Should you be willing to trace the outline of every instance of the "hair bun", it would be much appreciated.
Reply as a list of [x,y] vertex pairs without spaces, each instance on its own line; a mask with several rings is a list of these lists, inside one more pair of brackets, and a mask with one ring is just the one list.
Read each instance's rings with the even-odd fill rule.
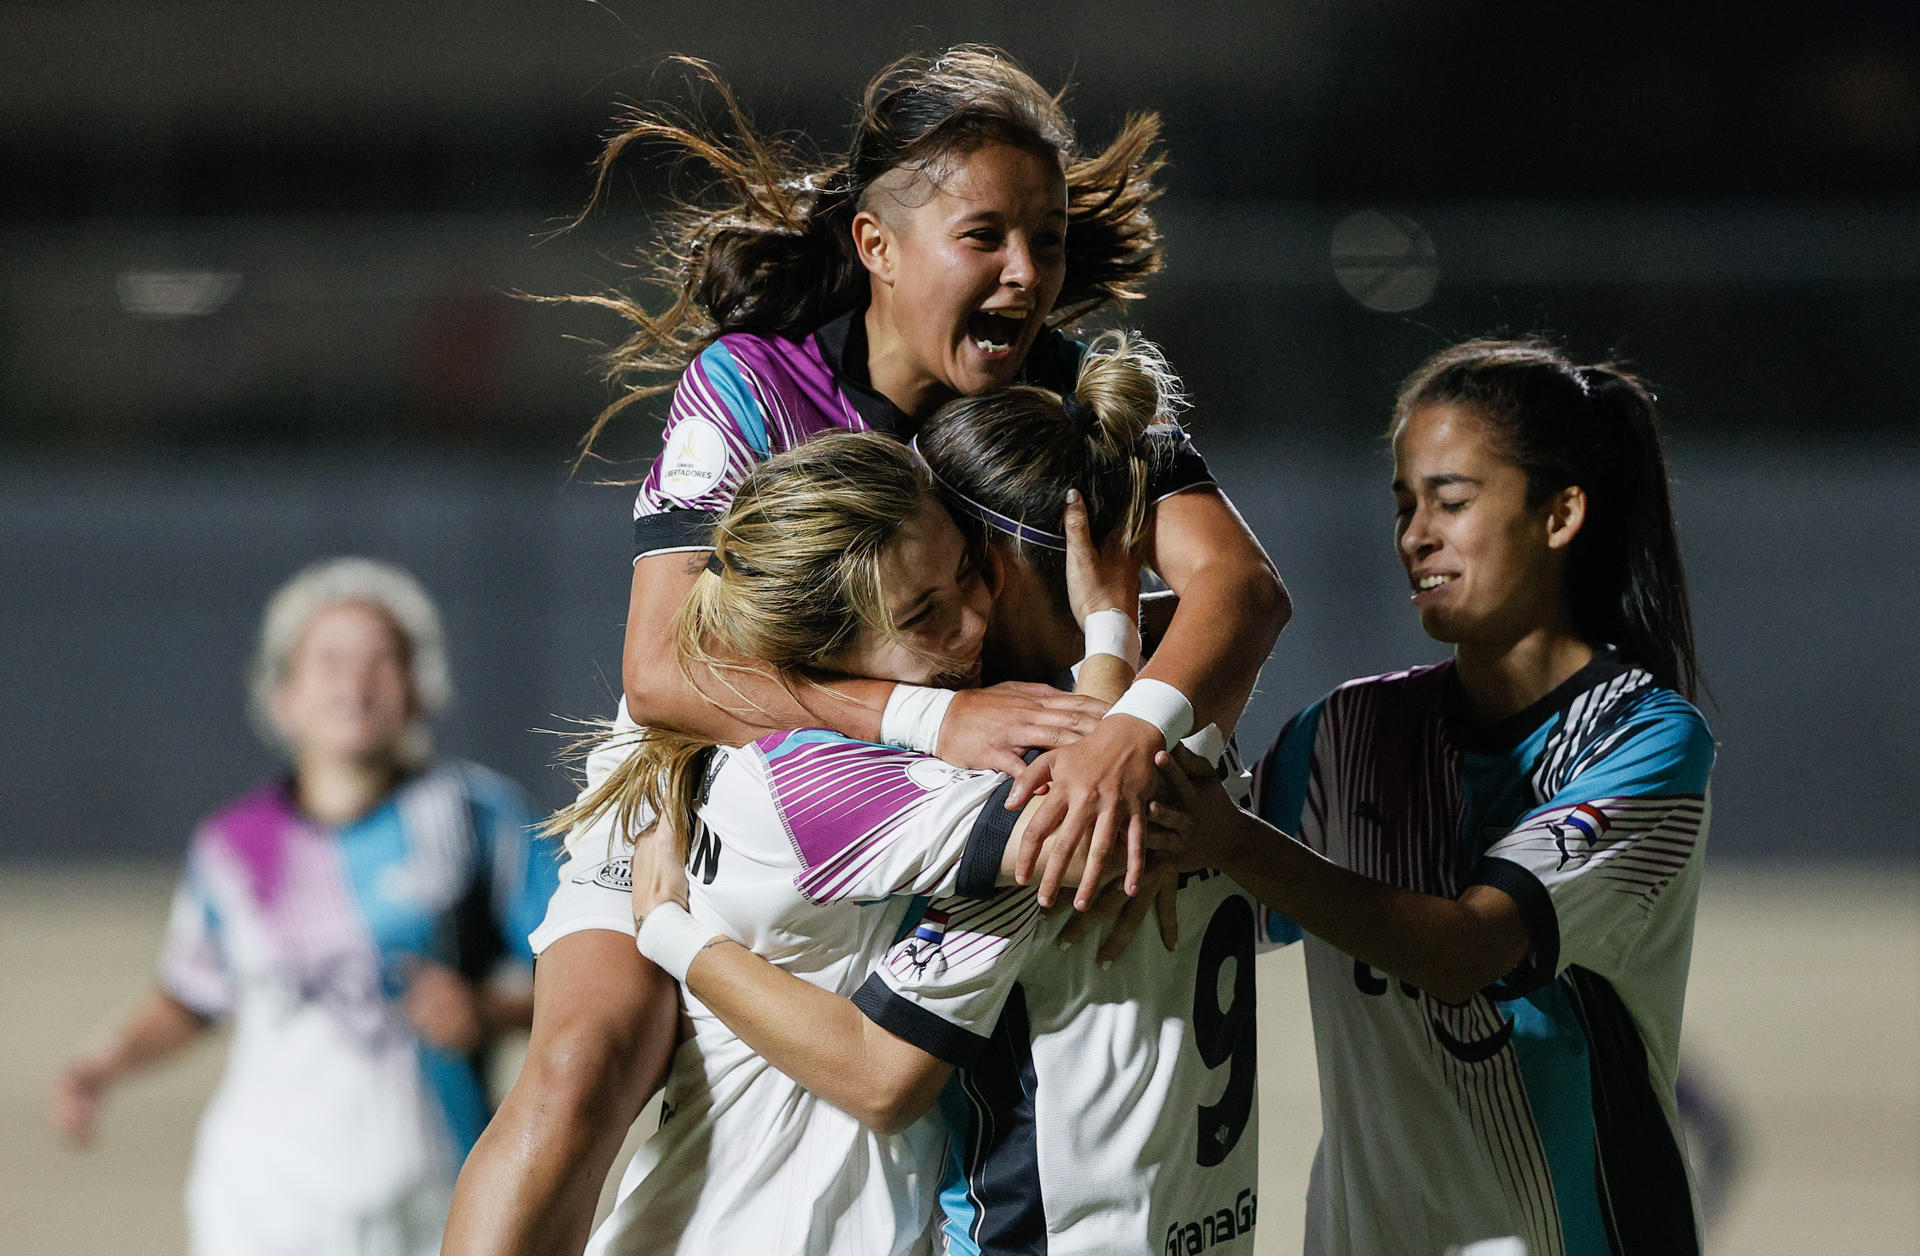
[[1061,407],[1064,417],[1073,423],[1082,437],[1090,436],[1097,430],[1099,417],[1094,407],[1075,392],[1069,391],[1062,396]]

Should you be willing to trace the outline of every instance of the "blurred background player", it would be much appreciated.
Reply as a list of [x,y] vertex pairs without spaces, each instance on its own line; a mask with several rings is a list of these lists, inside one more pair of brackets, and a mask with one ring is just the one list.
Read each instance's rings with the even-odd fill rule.
[[1714,741],[1690,698],[1697,682],[1692,627],[1652,396],[1637,379],[1610,365],[1581,366],[1537,341],[1473,341],[1433,355],[1403,385],[1392,428],[1397,549],[1423,629],[1456,649],[1451,662],[1350,682],[1294,717],[1263,764],[1256,790],[1260,820],[1234,809],[1199,766],[1187,865],[1223,868],[1305,932],[1324,1130],[1309,1189],[1306,1252],[1392,1256],[1512,1236],[1537,1256],[1699,1252],[1701,1230],[1676,1109],[1675,1075],[1707,824]]
[[250,679],[258,724],[289,759],[292,773],[214,812],[195,834],[167,928],[156,987],[102,1043],[70,1061],[52,1091],[52,1119],[76,1144],[90,1141],[103,1095],[126,1074],[174,1055],[221,1021],[234,1026],[225,1075],[201,1122],[186,1197],[195,1256],[258,1256],[263,1252],[403,1256],[437,1251],[457,1168],[490,1115],[482,1067],[494,1035],[530,1022],[525,987],[489,981],[502,959],[530,960],[524,939],[554,886],[554,860],[529,842],[531,808],[517,787],[473,763],[431,760],[428,722],[450,697],[442,630],[432,601],[408,574],[384,564],[349,557],[302,570],[269,600]]
[[[1133,117],[1105,150],[1083,157],[1057,97],[993,49],[963,47],[894,64],[868,84],[847,154],[813,162],[762,136],[735,110],[729,137],[643,112],[607,145],[603,175],[628,146],[656,142],[705,164],[718,187],[710,205],[686,209],[656,255],[672,304],[658,314],[626,296],[596,297],[635,325],[612,365],[635,386],[597,422],[589,441],[624,406],[667,390],[659,376],[679,372],[662,453],[639,490],[621,715],[738,744],[783,727],[817,726],[935,753],[961,766],[1021,772],[1026,748],[1068,748],[1039,769],[1078,838],[1125,836],[1155,783],[1151,765],[1167,731],[1140,720],[1099,720],[1103,707],[1082,696],[1007,685],[959,692],[852,677],[791,689],[775,679],[727,674],[763,715],[749,719],[715,705],[673,662],[671,623],[706,564],[714,521],[754,463],[828,430],[875,430],[906,441],[942,402],[1022,380],[1069,392],[1081,350],[1055,326],[1127,296],[1160,264],[1153,220],[1156,120]],[[675,987],[632,951],[627,837],[604,826],[574,836],[560,891],[533,944],[540,955],[534,1031],[524,1071],[466,1170],[448,1233],[448,1252],[575,1252],[585,1238],[598,1192],[628,1127],[662,1077],[672,1046]],[[1143,558],[1183,599],[1142,688],[1145,714],[1172,729],[1238,712],[1290,609],[1278,575],[1190,449],[1157,469]],[[698,666],[692,676],[715,693],[726,683]],[[1046,898],[1061,869],[1050,864],[1041,889]]]

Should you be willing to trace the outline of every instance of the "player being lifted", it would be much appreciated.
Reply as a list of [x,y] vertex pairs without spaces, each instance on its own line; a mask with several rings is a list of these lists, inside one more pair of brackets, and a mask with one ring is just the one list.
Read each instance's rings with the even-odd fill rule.
[[[642,949],[687,977],[691,1006],[734,1027],[747,1044],[812,1092],[879,1130],[910,1129],[959,1066],[941,1110],[953,1146],[943,1186],[945,1250],[989,1253],[1134,1251],[1195,1237],[1220,1254],[1252,1252],[1257,1172],[1253,899],[1222,875],[1185,877],[1170,900],[1169,945],[1139,944],[1100,956],[1088,945],[1063,954],[1052,945],[1067,916],[1032,927],[1032,898],[1023,890],[995,891],[990,872],[1007,863],[1016,817],[999,804],[1014,784],[1002,774],[977,813],[963,853],[959,899],[939,902],[871,975],[809,985],[782,971],[764,939],[709,908],[742,892],[728,881],[756,868],[756,845],[824,841],[808,793],[789,790],[760,823],[775,839],[709,824],[694,861],[693,918],[677,908],[670,881],[637,885]],[[1166,405],[1174,383],[1148,345],[1102,338],[1089,354],[1073,393],[1021,386],[951,403],[930,419],[917,441],[957,518],[988,557],[998,585],[988,659],[1025,675],[1053,675],[1079,658],[1082,636],[1068,610],[1074,580],[1061,526],[1071,485],[1084,485],[1093,539],[1127,538],[1144,502],[1154,444],[1144,425]],[[810,764],[805,788],[836,798],[872,779],[872,766],[850,753],[844,766]],[[913,830],[888,839],[915,854],[943,835]],[[729,782],[716,777],[701,816],[718,813]],[[636,1225],[621,1204],[621,1230],[659,1233]],[[907,773],[948,771],[929,761]],[[610,1237],[605,1251],[637,1250]],[[697,949],[730,938],[745,945]]]
[[[671,622],[704,567],[714,520],[753,463],[829,430],[873,430],[904,440],[943,402],[1021,380],[1069,390],[1080,351],[1058,325],[1130,295],[1160,261],[1151,215],[1157,120],[1134,117],[1104,151],[1083,156],[1058,99],[993,50],[966,47],[893,65],[868,85],[846,154],[811,161],[759,136],[736,110],[731,136],[641,113],[608,145],[603,174],[630,145],[656,143],[704,163],[715,175],[716,196],[678,221],[659,253],[671,305],[656,313],[625,297],[601,297],[635,324],[614,366],[637,384],[621,404],[658,393],[658,374],[677,371],[666,449],[640,491],[625,663],[625,708],[642,722],[671,725],[735,745],[782,726],[817,725],[937,752],[961,766],[1019,771],[1026,747],[1057,748],[1024,782],[1046,780],[1074,838],[1129,836],[1153,785],[1151,755],[1189,721],[1231,722],[1289,612],[1284,591],[1264,554],[1191,452],[1159,468],[1141,557],[1180,595],[1180,609],[1130,704],[1149,720],[1098,720],[1101,705],[1081,696],[1007,685],[963,692],[850,678],[804,687],[728,673],[765,716],[746,720],[706,699],[720,678],[699,667],[692,685],[671,660]],[[463,1172],[446,1245],[454,1253],[578,1251],[609,1164],[673,1049],[674,985],[633,953],[624,866],[626,839],[603,827],[582,837],[535,946],[540,952],[533,1037],[524,1071]],[[1049,895],[1071,842],[1042,871]]]

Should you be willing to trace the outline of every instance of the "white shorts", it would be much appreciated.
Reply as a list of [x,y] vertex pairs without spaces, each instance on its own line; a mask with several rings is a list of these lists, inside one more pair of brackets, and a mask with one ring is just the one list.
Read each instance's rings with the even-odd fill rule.
[[[617,830],[612,816],[604,816],[593,825],[568,835],[568,856],[559,873],[559,881],[541,925],[529,936],[529,945],[536,958],[557,939],[585,930],[606,928],[632,938],[636,932],[632,917],[631,886],[631,837]],[[626,748],[618,745],[599,749],[588,757],[583,794],[598,785],[625,758]],[[612,726],[615,733],[635,732],[640,727],[631,720],[622,697]]]

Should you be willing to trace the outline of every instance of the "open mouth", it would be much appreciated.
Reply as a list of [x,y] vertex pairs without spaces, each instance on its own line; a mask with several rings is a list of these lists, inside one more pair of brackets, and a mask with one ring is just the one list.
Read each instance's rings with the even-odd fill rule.
[[1457,578],[1452,574],[1435,573],[1419,577],[1414,583],[1414,591],[1411,597],[1417,601],[1423,596],[1443,587]]
[[1029,311],[1017,309],[995,311],[978,310],[967,317],[967,337],[981,353],[992,354],[1006,352],[1017,342],[1025,329]]

